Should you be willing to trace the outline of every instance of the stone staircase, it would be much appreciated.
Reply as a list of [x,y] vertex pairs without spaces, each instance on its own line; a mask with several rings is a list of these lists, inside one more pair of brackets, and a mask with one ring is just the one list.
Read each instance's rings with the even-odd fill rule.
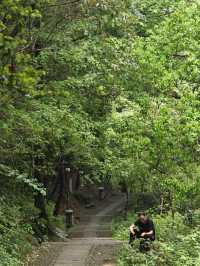
[[31,266],[88,266],[88,259],[95,248],[99,246],[109,246],[113,247],[119,246],[123,244],[123,242],[112,239],[111,228],[111,223],[113,218],[121,209],[125,202],[124,196],[120,195],[118,197],[114,197],[109,199],[101,206],[97,209],[95,214],[94,210],[89,211],[83,215],[81,217],[80,223],[69,230],[69,238],[67,241],[63,242],[48,243],[49,247],[46,250],[46,254],[44,251],[44,256]]

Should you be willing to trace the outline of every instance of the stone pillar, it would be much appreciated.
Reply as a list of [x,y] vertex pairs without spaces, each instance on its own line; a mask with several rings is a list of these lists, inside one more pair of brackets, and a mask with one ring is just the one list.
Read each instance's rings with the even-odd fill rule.
[[66,209],[65,212],[65,216],[66,228],[70,227],[74,225],[74,211],[70,209]]
[[105,196],[105,194],[104,187],[100,187],[98,188],[99,194],[99,200],[103,200]]

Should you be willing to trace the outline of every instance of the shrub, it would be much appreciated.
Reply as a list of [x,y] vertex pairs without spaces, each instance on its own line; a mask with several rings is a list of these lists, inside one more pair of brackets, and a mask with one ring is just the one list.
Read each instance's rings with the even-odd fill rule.
[[[147,253],[140,253],[138,249],[139,245],[139,240],[135,241],[133,247],[129,247],[128,245],[124,245],[120,253],[118,260],[118,266],[146,265],[151,266],[179,266],[183,265],[194,266],[200,265],[200,233],[198,227],[194,228],[191,228],[184,223],[184,217],[177,213],[174,219],[169,215],[162,216],[156,215],[152,217],[155,223],[156,229],[157,240],[153,243],[153,247],[151,251]],[[114,236],[119,239],[124,240],[128,239],[128,231],[129,226],[134,220],[133,216],[129,215],[127,221],[118,220],[113,223],[113,227]]]
[[31,225],[24,220],[24,214],[22,211],[20,206],[11,204],[9,201],[4,199],[5,198],[0,198],[0,235],[1,233],[0,242],[0,266],[13,266],[18,265],[16,266],[22,265],[22,261],[26,254],[31,251],[31,244],[30,237],[32,237],[32,229]]

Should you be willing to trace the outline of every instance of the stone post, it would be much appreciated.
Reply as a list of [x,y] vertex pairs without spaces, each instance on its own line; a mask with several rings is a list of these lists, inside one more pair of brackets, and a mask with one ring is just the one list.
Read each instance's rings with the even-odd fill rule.
[[65,212],[65,216],[66,228],[70,227],[74,225],[74,211],[70,209],[66,209]]
[[98,188],[99,194],[99,200],[103,200],[105,196],[105,192],[104,187],[100,187]]

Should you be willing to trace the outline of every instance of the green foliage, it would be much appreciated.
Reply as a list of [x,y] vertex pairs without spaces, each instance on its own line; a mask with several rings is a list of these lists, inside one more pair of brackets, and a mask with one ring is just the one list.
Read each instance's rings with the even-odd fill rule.
[[[1,236],[0,241],[0,248],[1,266],[7,266],[22,265],[21,261],[27,253],[31,251],[31,244],[32,238],[31,236],[33,233],[30,221],[30,218],[26,212],[25,207],[22,211],[22,207],[19,207],[19,205],[13,205],[12,201],[4,198],[0,198],[0,232]],[[29,222],[24,223],[27,218]],[[33,206],[31,214],[33,216]],[[29,213],[31,206],[29,205]],[[26,207],[28,204],[28,202],[26,202]]]
[[62,216],[54,216],[53,213],[55,206],[56,205],[52,202],[49,202],[46,207],[47,209],[48,216],[49,222],[49,224],[53,227],[58,228],[62,230],[63,230],[64,233],[66,230],[65,216],[64,215]]
[[[135,242],[133,247],[129,247],[126,243],[123,247],[119,256],[117,265],[121,266],[136,265],[178,265],[199,265],[200,234],[199,235],[198,227],[194,228],[189,227],[185,225],[183,217],[177,213],[174,219],[169,215],[161,216],[153,216],[156,228],[156,236],[157,240],[153,244],[152,250],[148,253],[140,253],[138,249],[139,245],[139,240]],[[113,228],[114,234],[117,239],[127,240],[128,236],[128,229],[130,224],[134,222],[135,218],[130,214],[128,220],[124,222],[122,221],[118,221],[114,223]]]
[[[64,2],[50,0],[16,1],[3,0],[0,4],[0,94],[1,101],[0,115],[0,182],[2,195],[9,196],[15,207],[20,203],[10,194],[19,195],[30,205],[36,205],[36,197],[41,198],[44,206],[40,206],[44,216],[47,198],[51,197],[52,187],[57,183],[59,159],[64,158],[68,167],[80,174],[82,183],[108,181],[116,185],[120,182],[126,183],[129,191],[140,192],[154,192],[158,195],[169,194],[168,204],[172,211],[199,208],[199,182],[200,178],[199,157],[200,146],[199,141],[200,128],[199,123],[199,41],[200,7],[198,1],[114,0],[96,1],[96,0]],[[46,212],[53,222],[52,208]],[[36,213],[31,207],[30,215]]]
[[0,175],[1,175],[5,177],[11,178],[15,178],[16,182],[22,183],[27,185],[35,191],[37,191],[45,196],[46,194],[44,189],[41,183],[40,185],[37,180],[32,178],[29,178],[26,174],[22,173],[20,174],[17,170],[13,170],[8,167],[7,167],[4,165],[0,164]]
[[[170,4],[169,1],[159,2],[155,6],[153,1],[141,1],[136,3],[141,12],[147,13],[152,20],[144,21],[144,26],[151,29],[146,37],[137,37],[129,55],[129,60],[134,63],[125,66],[126,76],[126,83],[124,83],[124,95],[116,98],[111,113],[106,122],[104,141],[106,146],[106,170],[115,183],[121,180],[126,182],[130,190],[138,190],[138,186],[142,191],[154,190],[162,193],[169,192],[171,196],[171,206],[180,208],[184,200],[188,201],[188,205],[193,205],[192,202],[196,201],[199,179],[199,127],[198,123],[199,115],[198,66],[197,58],[198,50],[197,34],[199,27],[199,4],[194,1],[192,5],[182,1],[176,1]],[[160,19],[160,14],[165,8],[172,9],[167,16]]]

